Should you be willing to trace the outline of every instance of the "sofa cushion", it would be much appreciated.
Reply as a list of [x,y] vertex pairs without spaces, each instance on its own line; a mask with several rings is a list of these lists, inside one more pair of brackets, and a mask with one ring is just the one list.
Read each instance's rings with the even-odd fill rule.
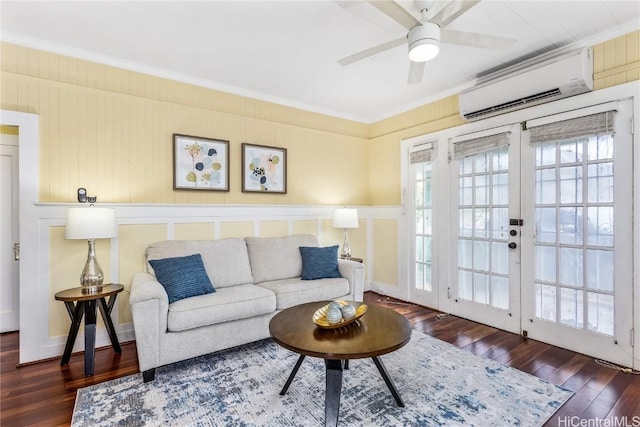
[[170,304],[182,299],[206,294],[216,292],[208,277],[200,255],[195,254],[187,256],[152,260],[150,262],[156,274],[156,277],[166,290]]
[[314,247],[319,245],[317,239],[314,235],[306,234],[270,238],[252,237],[245,238],[254,279],[254,283],[297,277],[300,277],[302,272],[302,260],[299,249],[300,246],[307,246]]
[[169,305],[168,324],[168,331],[176,332],[213,324],[251,317],[274,312],[276,308],[276,299],[274,293],[266,289],[250,284],[244,284],[218,289],[216,293],[181,300]]
[[310,302],[334,299],[343,297],[349,294],[349,284],[346,278],[334,278],[322,279],[311,281],[303,281],[300,277],[273,281],[263,282],[258,285],[272,291],[276,296],[276,308],[279,310],[288,308],[297,305]]
[[[246,246],[244,239],[234,238],[215,240],[171,240],[154,243],[146,249],[146,259],[150,260],[195,254],[200,254],[210,280],[214,284],[216,289],[240,284],[253,283],[253,279]],[[149,269],[152,274],[153,269]]]
[[341,277],[338,267],[338,245],[327,247],[307,247],[301,246],[299,249],[302,259],[302,271],[301,276],[303,280],[313,280],[325,278],[337,278]]

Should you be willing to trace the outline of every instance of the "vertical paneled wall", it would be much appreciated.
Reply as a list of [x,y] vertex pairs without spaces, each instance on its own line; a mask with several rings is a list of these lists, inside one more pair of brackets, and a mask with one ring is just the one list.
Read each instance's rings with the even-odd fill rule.
[[640,80],[640,31],[634,32],[597,45],[593,47],[594,55],[594,87],[596,90],[614,86],[636,80]]
[[[40,117],[40,164],[34,166],[40,169],[40,202],[74,202],[77,187],[84,187],[101,202],[122,203],[233,204],[339,204],[368,205],[367,127],[363,124],[220,92],[9,44],[2,42],[2,109],[34,113]],[[173,162],[172,133],[230,140],[230,192],[177,191],[173,189]],[[257,194],[241,192],[241,146],[243,142],[287,148],[288,152],[287,194]]]

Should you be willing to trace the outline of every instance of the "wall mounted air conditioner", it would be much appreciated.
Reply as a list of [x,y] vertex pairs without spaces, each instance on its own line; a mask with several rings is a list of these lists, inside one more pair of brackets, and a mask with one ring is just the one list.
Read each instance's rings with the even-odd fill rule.
[[461,92],[459,96],[459,107],[460,115],[467,120],[471,121],[485,118],[575,95],[593,90],[593,61],[591,48],[583,48],[560,55],[531,60],[492,74],[485,77],[474,86]]

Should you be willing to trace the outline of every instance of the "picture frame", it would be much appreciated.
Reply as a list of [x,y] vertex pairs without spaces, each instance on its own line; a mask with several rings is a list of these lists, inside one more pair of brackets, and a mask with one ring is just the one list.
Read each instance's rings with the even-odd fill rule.
[[287,148],[275,147],[243,143],[242,146],[242,192],[277,193],[287,194]]
[[185,190],[229,191],[229,141],[218,139],[177,134],[173,134],[174,189]]

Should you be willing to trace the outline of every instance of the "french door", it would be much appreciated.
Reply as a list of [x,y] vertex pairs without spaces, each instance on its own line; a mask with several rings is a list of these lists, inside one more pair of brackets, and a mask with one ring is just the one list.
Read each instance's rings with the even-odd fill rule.
[[523,175],[529,178],[523,187],[522,207],[533,220],[525,222],[523,229],[523,286],[523,329],[530,337],[628,366],[632,365],[632,304],[633,299],[632,278],[633,253],[632,240],[632,140],[630,130],[632,107],[630,100],[592,107],[575,112],[527,121],[527,131],[523,132]]
[[436,307],[438,290],[434,285],[434,271],[437,260],[437,254],[433,252],[434,242],[433,230],[434,218],[434,212],[433,208],[434,200],[434,146],[434,142],[422,142],[410,148],[410,166],[409,170],[411,185],[409,192],[413,199],[413,244],[409,252],[413,261],[413,270],[410,274],[409,281],[412,285],[410,294],[410,298],[414,301],[427,306]]
[[452,313],[516,333],[520,333],[520,173],[519,160],[520,156],[519,129],[516,125],[458,137],[452,139],[450,171],[450,243],[453,248],[450,259],[450,271],[451,287],[447,290],[451,296],[450,309]]
[[[445,264],[449,275],[440,275],[437,282],[428,284],[431,288],[448,294],[448,307],[433,305],[460,316],[599,358],[629,366],[633,365],[633,291],[632,198],[633,160],[631,127],[632,105],[631,101],[621,101],[528,121],[524,123],[456,137],[449,140],[448,203],[448,219],[437,224],[448,224],[448,242],[438,247],[449,251]],[[439,237],[438,226],[431,227],[430,242]],[[429,212],[439,212],[435,205],[429,205]],[[437,180],[437,173],[428,177]]]

